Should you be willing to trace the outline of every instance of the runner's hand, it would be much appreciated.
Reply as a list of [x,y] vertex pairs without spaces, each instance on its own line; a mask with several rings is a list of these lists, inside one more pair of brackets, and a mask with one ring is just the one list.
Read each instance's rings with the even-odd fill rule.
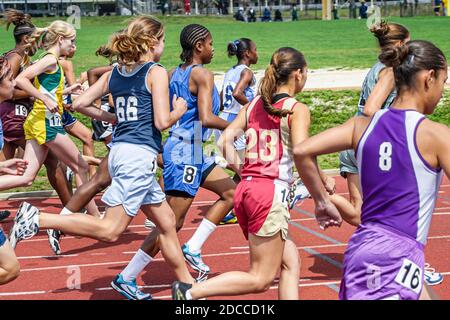
[[175,110],[181,113],[182,116],[187,110],[187,103],[182,97],[178,97],[175,95],[174,94],[172,101],[172,105],[174,112]]
[[335,193],[336,186],[336,182],[334,178],[326,176],[324,184],[326,191],[331,195]]
[[28,161],[22,159],[14,158],[13,158],[0,163],[0,172],[4,174],[17,175],[23,175],[27,167],[28,163]]
[[317,203],[315,209],[316,219],[318,223],[320,228],[324,230],[329,227],[335,226],[339,227],[342,223],[342,218],[339,213],[336,207],[329,201],[323,203]]
[[44,102],[43,100],[43,102],[47,108],[51,113],[57,113],[59,109],[58,106],[58,104],[52,99],[47,96],[46,97]]

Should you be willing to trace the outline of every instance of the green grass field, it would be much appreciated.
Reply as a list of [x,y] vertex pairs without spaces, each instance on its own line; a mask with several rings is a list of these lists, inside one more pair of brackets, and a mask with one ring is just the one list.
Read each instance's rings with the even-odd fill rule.
[[[235,62],[227,58],[225,50],[227,42],[240,37],[249,37],[257,43],[259,54],[259,64],[253,67],[256,70],[265,68],[274,50],[283,46],[291,46],[299,49],[305,53],[311,69],[330,67],[335,68],[367,68],[374,64],[378,52],[375,39],[366,28],[365,21],[357,20],[320,21],[314,20],[296,22],[244,24],[236,22],[228,18],[206,17],[161,17],[166,27],[166,47],[162,62],[169,69],[179,64],[179,33],[184,26],[190,23],[200,23],[206,25],[214,35],[215,57],[209,69],[216,71],[224,71]],[[332,91],[331,90],[302,92],[297,98],[310,107],[312,119],[311,134],[316,134],[326,129],[342,123],[348,119],[355,113],[359,92],[354,90]],[[73,60],[78,73],[94,66],[107,64],[106,60],[93,55],[97,47],[106,42],[111,33],[124,27],[129,18],[117,17],[103,17],[99,18],[83,18],[77,40],[77,53]],[[414,39],[427,39],[438,45],[446,55],[450,57],[450,41],[448,41],[450,26],[450,18],[442,17],[416,17],[414,18],[395,18],[387,20],[401,23],[408,27]],[[450,91],[447,90],[444,97],[431,119],[450,125]],[[6,192],[50,189],[45,172],[42,168],[31,188],[17,188]],[[13,45],[11,30],[7,32],[1,27],[0,32],[0,53],[9,50]],[[338,167],[338,158],[336,154],[319,157],[320,164],[324,169]],[[102,143],[96,143],[96,156],[100,157],[106,155],[106,149]],[[53,20],[41,18],[33,20],[39,26],[44,26]],[[80,114],[75,114],[77,118],[90,127],[90,120]],[[73,138],[77,146],[81,149],[81,143]]]
[[[160,17],[166,27],[166,48],[161,62],[168,68],[176,66],[179,62],[180,47],[179,42],[179,35],[182,28],[189,23],[198,23],[203,24],[209,28],[213,35],[215,50],[215,57],[210,67],[213,71],[224,71],[235,62],[226,57],[226,46],[228,42],[240,37],[248,37],[254,40],[257,45],[260,58],[255,70],[264,69],[270,59],[271,54],[278,48],[284,46],[291,46],[303,51],[306,56],[311,69],[315,69],[327,67],[340,68],[363,68],[370,67],[376,59],[378,50],[375,39],[366,27],[366,22],[362,20],[348,20],[326,21],[314,20],[294,22],[270,23],[240,23],[228,18],[206,17]],[[81,19],[81,28],[78,32],[77,43],[78,50],[73,60],[78,74],[92,67],[106,64],[105,58],[94,57],[94,52],[100,45],[105,44],[112,33],[125,27],[129,17],[87,17]],[[450,55],[450,17],[436,17],[393,18],[387,20],[404,24],[411,32],[413,39],[426,39],[432,41],[442,49],[446,55]],[[0,31],[0,52],[6,51],[13,47],[12,31],[6,32],[4,26]],[[34,19],[35,25],[44,26],[53,20],[47,18]]]

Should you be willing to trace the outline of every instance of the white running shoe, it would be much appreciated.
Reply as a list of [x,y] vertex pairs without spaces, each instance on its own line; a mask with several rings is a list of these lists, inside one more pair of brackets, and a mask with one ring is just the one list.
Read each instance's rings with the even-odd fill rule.
[[52,250],[56,255],[60,255],[61,251],[60,246],[60,238],[62,234],[61,231],[52,229],[47,229],[48,238],[50,246]]
[[147,218],[145,221],[144,226],[144,227],[148,229],[152,229],[156,228],[156,226],[151,220]]
[[185,243],[182,247],[183,256],[190,266],[199,273],[198,277],[196,278],[197,282],[201,282],[205,280],[210,272],[210,270],[209,266],[204,263],[201,257],[201,253],[199,252],[197,253],[191,252],[189,246]]
[[18,242],[22,240],[28,239],[32,237],[39,232],[39,209],[24,201],[19,208],[16,214],[13,227],[11,229],[9,238],[12,248],[15,248]]
[[304,184],[301,179],[297,179],[292,185],[289,194],[289,209],[293,209],[297,202],[305,199],[310,197],[310,194],[308,190]]
[[426,283],[431,286],[433,285],[437,285],[443,282],[443,275],[440,273],[435,271],[435,269],[431,267],[429,263],[425,263],[424,270],[424,278]]

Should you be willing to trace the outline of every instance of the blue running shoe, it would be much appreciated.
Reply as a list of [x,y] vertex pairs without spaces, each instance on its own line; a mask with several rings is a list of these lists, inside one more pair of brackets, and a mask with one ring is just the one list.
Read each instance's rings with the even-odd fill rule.
[[426,283],[431,286],[433,285],[437,285],[443,282],[443,276],[441,273],[434,271],[436,270],[429,265],[431,264],[425,263],[424,270],[424,278]]
[[139,289],[136,283],[136,279],[128,282],[124,281],[122,275],[118,274],[114,280],[111,283],[112,288],[114,289],[122,295],[129,300],[152,300],[152,296],[150,294],[146,294],[139,290]]
[[195,270],[196,270],[199,274],[196,280],[199,282],[206,280],[207,277],[210,272],[210,270],[209,266],[205,264],[202,260],[200,252],[196,253],[191,252],[186,242],[182,247],[182,249],[183,255],[188,264]]
[[233,224],[237,223],[237,218],[234,213],[235,212],[231,211],[221,220],[223,221],[220,221],[220,225],[229,224]]

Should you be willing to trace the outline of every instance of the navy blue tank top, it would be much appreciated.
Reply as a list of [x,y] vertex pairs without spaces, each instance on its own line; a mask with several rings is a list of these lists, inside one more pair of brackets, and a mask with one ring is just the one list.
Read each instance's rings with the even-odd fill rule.
[[132,73],[127,73],[124,67],[120,71],[118,65],[113,69],[109,81],[109,88],[115,104],[115,113],[118,119],[114,132],[113,143],[123,142],[148,146],[158,152],[162,152],[161,133],[154,125],[154,113],[152,99],[152,95],[147,85],[146,78],[148,73],[153,66],[158,64],[152,62],[148,62],[134,69]]

